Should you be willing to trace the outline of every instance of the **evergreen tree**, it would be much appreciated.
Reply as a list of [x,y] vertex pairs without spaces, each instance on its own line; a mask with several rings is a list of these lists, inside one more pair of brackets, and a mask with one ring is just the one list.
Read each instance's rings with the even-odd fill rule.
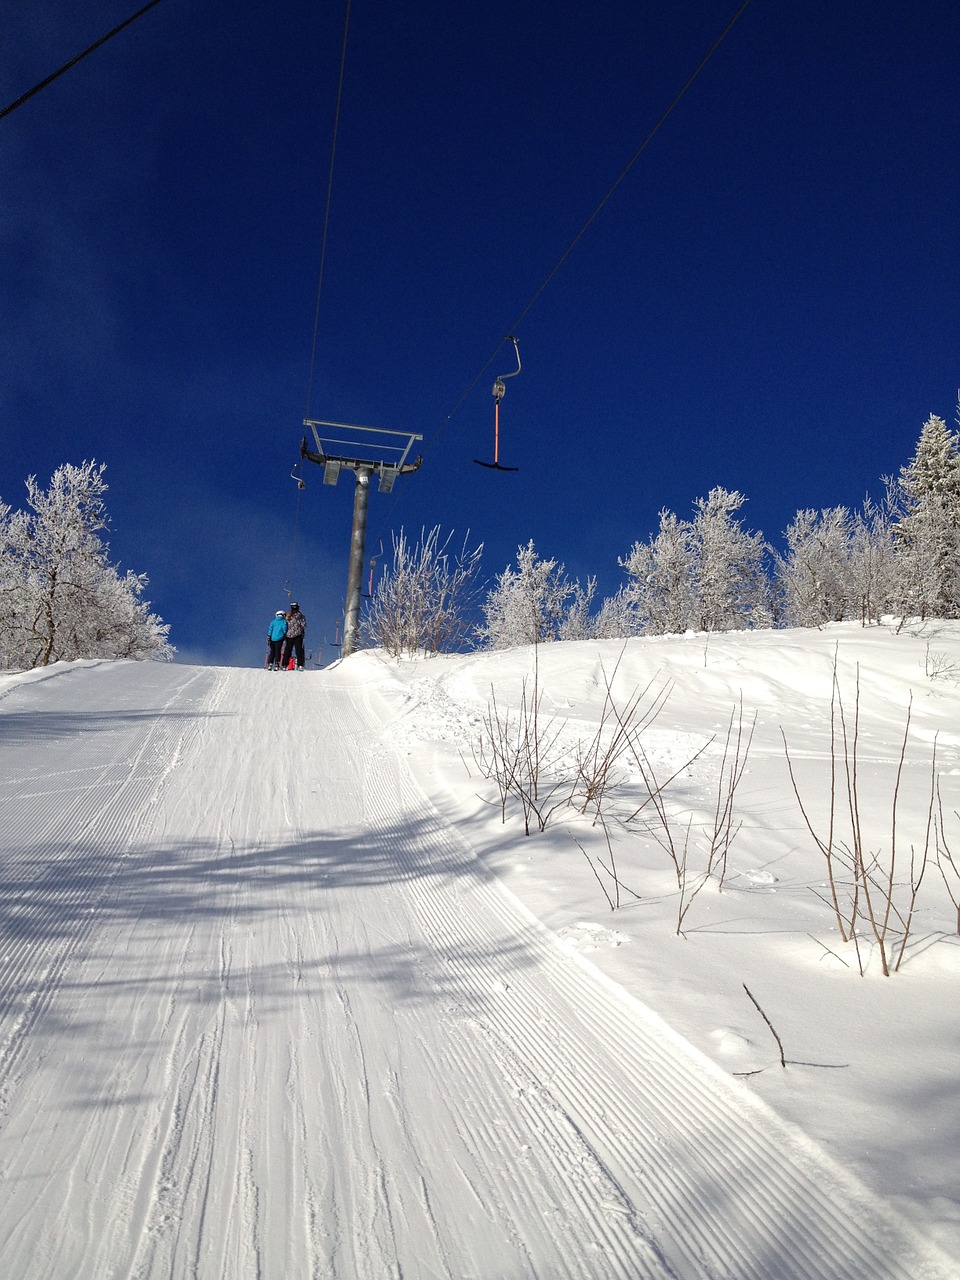
[[897,607],[904,616],[957,617],[960,613],[960,435],[950,431],[943,419],[931,414],[923,425],[913,458],[901,471],[892,491],[895,514],[892,532],[897,569]]

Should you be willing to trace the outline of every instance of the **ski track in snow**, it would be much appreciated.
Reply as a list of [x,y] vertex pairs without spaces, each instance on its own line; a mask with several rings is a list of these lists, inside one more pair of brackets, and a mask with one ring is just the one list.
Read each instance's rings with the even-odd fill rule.
[[481,866],[419,788],[380,731],[380,708],[349,665],[306,675],[124,664],[83,667],[8,692],[0,705],[0,1251],[4,1274],[24,1280],[135,1278],[397,1280],[566,1280],[949,1280],[951,1266],[825,1156],[540,926]]

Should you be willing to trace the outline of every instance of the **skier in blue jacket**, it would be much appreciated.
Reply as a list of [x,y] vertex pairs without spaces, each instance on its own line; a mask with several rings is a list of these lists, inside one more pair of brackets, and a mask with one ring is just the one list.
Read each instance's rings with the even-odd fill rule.
[[278,670],[280,666],[283,644],[287,631],[287,623],[284,611],[279,610],[269,624],[267,637],[269,646],[268,650],[267,667],[271,670]]

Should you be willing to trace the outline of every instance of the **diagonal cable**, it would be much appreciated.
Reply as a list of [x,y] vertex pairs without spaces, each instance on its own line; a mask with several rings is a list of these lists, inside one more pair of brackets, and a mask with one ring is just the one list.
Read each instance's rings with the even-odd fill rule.
[[161,0],[152,0],[86,49],[0,111],[0,119],[3,119],[89,55],[158,4]]
[[[625,165],[615,180],[537,288],[508,330],[512,334],[516,333],[522,321],[532,309],[569,256],[610,200],[631,169],[650,144],[717,50],[750,3],[750,0],[743,0],[736,12]],[[446,416],[425,444],[425,448],[432,444],[456,414],[494,360],[501,347],[501,341],[462,393],[453,408]]]
[[321,246],[320,259],[306,402],[305,418],[309,418],[312,396],[317,347],[320,306],[332,199],[333,177],[341,109],[350,14],[351,0],[347,0],[344,24],[337,95],[332,138]]

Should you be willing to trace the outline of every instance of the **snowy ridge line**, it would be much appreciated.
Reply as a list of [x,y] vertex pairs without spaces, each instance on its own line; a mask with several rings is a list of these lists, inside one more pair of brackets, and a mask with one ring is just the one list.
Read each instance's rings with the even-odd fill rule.
[[[579,1078],[573,1091],[556,1080],[550,1083],[565,1110],[583,1103],[587,1091],[600,1118],[616,1108],[629,1119],[627,1130],[643,1132],[645,1116],[627,1102],[633,1090],[658,1108],[665,1123],[680,1132],[685,1160],[660,1159],[653,1182],[672,1188],[676,1204],[684,1204],[693,1188],[675,1174],[688,1160],[701,1164],[706,1185],[738,1187],[736,1214],[744,1231],[767,1220],[770,1238],[778,1240],[778,1274],[808,1280],[813,1276],[858,1278],[866,1274],[898,1280],[949,1274],[950,1261],[928,1246],[894,1213],[802,1136],[788,1129],[768,1108],[676,1036],[666,1036],[654,1015],[640,1006],[615,1015],[634,1003],[619,988],[607,989],[608,1001],[596,1001],[598,970],[577,956],[579,970],[590,980],[571,983],[568,967],[557,979],[571,991],[581,988],[576,1003],[602,1040],[615,1040],[610,1027],[619,1025],[614,1044],[616,1060],[630,1063],[631,1080],[610,1090]],[[519,1045],[538,1004],[514,998],[512,993],[501,1001],[485,1005],[485,1016],[507,1045]],[[726,1263],[716,1248],[717,1221],[708,1198],[693,1217],[695,1252],[686,1254],[683,1265],[724,1267]],[[446,934],[448,955],[463,940],[450,932],[448,902],[428,875],[422,900],[433,936]],[[514,897],[510,912],[502,905],[509,891],[491,887],[492,906],[502,916],[522,919],[534,936],[545,932]],[[530,1069],[541,1079],[548,1078],[550,1047],[527,1040],[537,1052]],[[581,1047],[571,1060],[571,1078],[589,1070],[589,1053]],[[753,1270],[737,1272],[764,1280],[771,1275],[769,1258]],[[719,1124],[719,1136],[705,1147],[700,1138]],[[739,1228],[727,1241],[735,1257]],[[642,1015],[644,1035],[638,1052],[636,1037]],[[616,1155],[630,1166],[629,1151],[621,1148]],[[748,1180],[746,1171],[751,1164],[759,1171]],[[722,1111],[732,1112],[732,1122],[723,1122]],[[436,814],[438,836],[444,826]],[[650,1073],[654,1059],[660,1071]]]

